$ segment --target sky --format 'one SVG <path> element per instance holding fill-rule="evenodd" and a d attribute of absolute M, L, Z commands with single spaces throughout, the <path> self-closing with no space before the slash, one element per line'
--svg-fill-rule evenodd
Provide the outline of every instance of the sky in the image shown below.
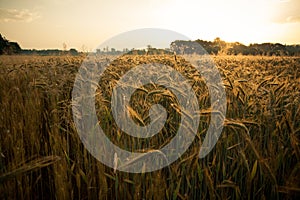
<path fill-rule="evenodd" d="M 300 44 L 300 0 L 146 0 L 55 0 L 0 0 L 0 33 L 9 40 L 18 42 L 23 49 L 63 49 L 64 43 L 68 49 L 73 48 L 80 50 L 90 50 L 112 37 L 124 32 L 144 28 L 155 28 L 166 29 L 180 33 L 193 40 L 199 39 L 208 40 L 213 40 L 217 37 L 229 42 L 240 42 L 247 45 L 251 43 L 276 42 L 284 44 Z"/>

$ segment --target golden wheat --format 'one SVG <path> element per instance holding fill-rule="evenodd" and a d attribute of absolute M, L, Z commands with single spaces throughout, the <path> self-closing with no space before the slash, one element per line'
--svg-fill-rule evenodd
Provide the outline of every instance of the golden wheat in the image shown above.
<path fill-rule="evenodd" d="M 300 152 L 299 148 L 300 120 L 300 58 L 292 57 L 217 56 L 213 58 L 223 78 L 227 96 L 227 112 L 223 132 L 217 144 L 211 153 L 203 159 L 199 160 L 198 156 L 201 143 L 208 128 L 211 114 L 216 111 L 210 109 L 209 94 L 204 80 L 194 68 L 180 56 L 175 59 L 170 55 L 149 55 L 145 56 L 127 55 L 113 61 L 101 77 L 96 94 L 96 104 L 99 123 L 108 137 L 122 148 L 132 151 L 152 151 L 166 145 L 175 135 L 183 113 L 173 93 L 161 86 L 154 84 L 145 85 L 134 92 L 130 104 L 130 113 L 137 124 L 146 125 L 150 122 L 149 111 L 151 105 L 158 103 L 164 106 L 168 113 L 168 119 L 160 133 L 149 139 L 141 139 L 130 137 L 118 128 L 112 116 L 110 105 L 113 88 L 125 73 L 136 65 L 154 62 L 164 64 L 172 67 L 186 77 L 196 94 L 201 108 L 199 130 L 195 141 L 188 150 L 180 159 L 163 169 L 154 172 L 142 174 L 133 174 L 116 171 L 103 165 L 86 151 L 77 134 L 72 116 L 72 110 L 71 93 L 77 71 L 85 57 L 0 56 L 0 199 L 30 199 L 35 198 L 68 199 L 201 199 L 215 198 L 224 199 L 269 199 L 273 198 L 288 199 L 296 198 L 300 193 Z"/>

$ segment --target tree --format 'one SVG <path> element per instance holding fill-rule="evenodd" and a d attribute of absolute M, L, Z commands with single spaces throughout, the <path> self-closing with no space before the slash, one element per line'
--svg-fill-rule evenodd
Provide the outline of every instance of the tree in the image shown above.
<path fill-rule="evenodd" d="M 83 44 L 81 48 L 82 52 L 87 52 L 87 47 Z"/>
<path fill-rule="evenodd" d="M 63 46 L 63 51 L 66 51 L 67 49 L 67 45 L 64 41 Z"/>
<path fill-rule="evenodd" d="M 0 54 L 13 54 L 20 53 L 22 50 L 18 43 L 14 42 L 9 42 L 4 36 L 3 38 L 1 34 L 0 35 Z"/>
<path fill-rule="evenodd" d="M 72 48 L 69 50 L 69 53 L 72 55 L 78 55 L 78 51 L 76 49 Z"/>

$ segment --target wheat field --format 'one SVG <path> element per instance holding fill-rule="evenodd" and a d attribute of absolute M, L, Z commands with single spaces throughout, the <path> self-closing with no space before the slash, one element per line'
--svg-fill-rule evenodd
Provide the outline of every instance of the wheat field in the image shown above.
<path fill-rule="evenodd" d="M 169 166 L 153 172 L 137 174 L 115 171 L 99 162 L 86 150 L 78 136 L 73 120 L 72 105 L 72 91 L 76 73 L 86 56 L 0 56 L 0 199 L 7 199 L 294 199 L 300 197 L 300 57 L 223 56 L 212 56 L 221 75 L 225 87 L 227 99 L 227 109 L 223 131 L 216 145 L 210 154 L 202 159 L 198 158 L 199 150 L 210 120 L 211 113 L 208 90 L 203 79 L 197 75 L 192 66 L 182 58 L 171 55 L 125 55 L 112 62 L 100 80 L 96 96 L 97 115 L 101 126 L 106 134 L 114 143 L 127 150 L 145 151 L 145 149 L 159 149 L 170 141 L 178 129 L 178 123 L 182 114 L 173 94 L 159 85 L 149 84 L 142 87 L 132 97 L 130 112 L 134 121 L 140 125 L 149 123 L 148 111 L 152 104 L 159 103 L 165 107 L 168 112 L 167 122 L 161 132 L 151 139 L 136 139 L 119 130 L 111 113 L 110 102 L 113 88 L 120 77 L 135 65 L 156 62 L 170 66 L 189 79 L 201 107 L 200 120 L 197 136 L 185 154 Z"/>

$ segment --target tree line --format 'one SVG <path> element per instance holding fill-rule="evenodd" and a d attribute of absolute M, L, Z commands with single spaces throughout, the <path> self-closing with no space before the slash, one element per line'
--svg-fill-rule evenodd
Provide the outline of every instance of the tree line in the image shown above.
<path fill-rule="evenodd" d="M 219 54 L 226 55 L 251 55 L 272 56 L 300 56 L 300 44 L 294 45 L 285 45 L 278 43 L 263 43 L 259 44 L 255 43 L 247 46 L 243 44 L 238 42 L 230 43 L 224 41 L 217 37 L 214 41 L 208 41 L 197 39 L 199 40 L 191 41 L 178 40 L 171 43 L 171 50 L 179 54 L 206 54 L 221 55 Z"/>
<path fill-rule="evenodd" d="M 170 44 L 170 49 L 164 50 L 153 48 L 149 44 L 146 50 L 145 49 L 139 50 L 134 49 L 130 50 L 126 49 L 122 51 L 119 51 L 113 48 L 109 52 L 108 47 L 102 51 L 98 48 L 96 52 L 98 54 L 121 54 L 123 53 L 136 55 L 155 54 L 160 54 L 168 52 L 174 52 L 178 54 L 201 54 L 222 55 L 250 55 L 273 56 L 300 56 L 300 45 L 285 45 L 278 43 L 265 43 L 259 44 L 255 43 L 247 46 L 243 44 L 238 42 L 230 43 L 224 41 L 217 37 L 214 41 L 207 41 L 198 39 L 194 41 L 176 40 Z M 79 55 L 80 53 L 76 49 L 72 48 L 68 50 L 51 49 L 42 50 L 30 49 L 22 49 L 18 43 L 9 41 L 0 34 L 0 55 L 4 54 L 8 55 L 15 54 L 38 55 Z"/>
<path fill-rule="evenodd" d="M 16 54 L 35 55 L 78 55 L 79 53 L 76 49 L 72 48 L 69 50 L 50 49 L 43 50 L 29 49 L 22 49 L 20 46 L 17 42 L 11 42 L 4 37 L 0 34 L 0 55 L 11 55 Z"/>

